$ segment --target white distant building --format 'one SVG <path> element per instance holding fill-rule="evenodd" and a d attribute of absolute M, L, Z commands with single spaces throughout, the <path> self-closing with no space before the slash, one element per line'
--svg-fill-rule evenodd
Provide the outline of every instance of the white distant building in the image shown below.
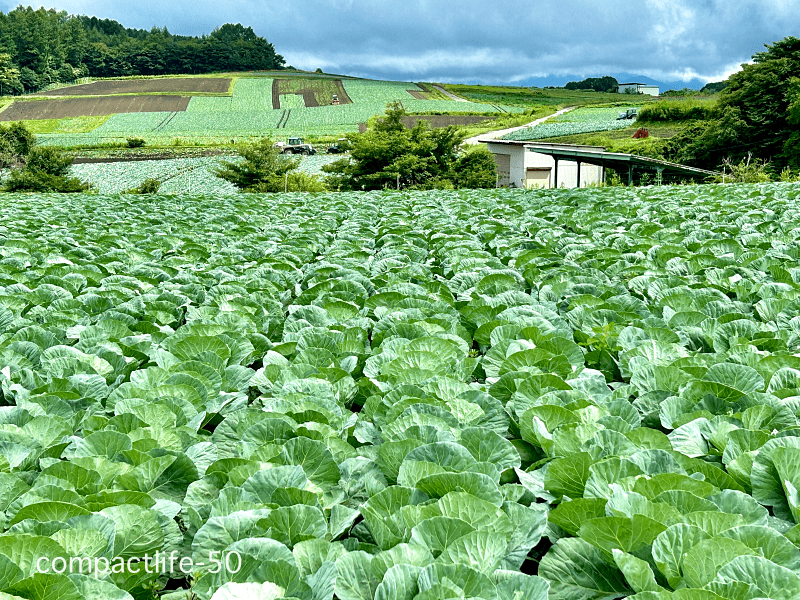
<path fill-rule="evenodd" d="M 556 161 L 552 156 L 536 152 L 537 148 L 573 150 L 590 150 L 601 151 L 605 148 L 562 144 L 551 144 L 521 141 L 503 140 L 485 140 L 488 150 L 494 155 L 498 176 L 498 187 L 535 188 L 550 188 L 561 187 L 572 188 L 601 183 L 604 179 L 604 167 L 565 159 Z"/>
<path fill-rule="evenodd" d="M 621 83 L 619 85 L 618 92 L 622 94 L 625 93 L 640 93 L 653 96 L 659 96 L 659 88 L 660 87 L 642 83 Z"/>

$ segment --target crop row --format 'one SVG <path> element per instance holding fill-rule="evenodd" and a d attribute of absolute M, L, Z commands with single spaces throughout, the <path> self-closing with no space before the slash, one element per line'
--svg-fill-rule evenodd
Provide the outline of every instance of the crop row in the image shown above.
<path fill-rule="evenodd" d="M 631 120 L 617 120 L 617 116 L 626 109 L 616 108 L 580 108 L 560 115 L 551 120 L 529 128 L 524 128 L 503 136 L 504 139 L 524 141 L 612 130 L 625 128 L 631 125 Z"/>
<path fill-rule="evenodd" d="M 150 598 L 168 584 L 202 600 L 285 599 L 313 600 L 466 599 L 501 600 L 792 600 L 800 596 L 800 266 L 800 189 L 794 184 L 629 189 L 198 196 L 7 195 L 0 200 L 5 217 L 0 235 L 0 391 L 0 485 L 0 593 L 28 600 Z M 42 556 L 49 565 L 75 556 L 124 562 L 111 573 L 40 573 Z M 177 557 L 148 570 L 125 560 L 158 554 Z"/>

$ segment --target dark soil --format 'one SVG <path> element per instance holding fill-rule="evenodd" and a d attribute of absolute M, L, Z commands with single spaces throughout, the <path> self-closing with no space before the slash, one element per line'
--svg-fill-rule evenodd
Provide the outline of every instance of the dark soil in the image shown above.
<path fill-rule="evenodd" d="M 43 92 L 36 95 L 43 96 L 66 96 L 87 95 L 98 96 L 116 94 L 137 94 L 148 93 L 181 92 L 189 93 L 196 92 L 225 94 L 228 90 L 231 82 L 231 78 L 220 78 L 198 77 L 196 78 L 171 78 L 147 80 L 106 80 Z"/>
<path fill-rule="evenodd" d="M 418 121 L 426 121 L 431 128 L 443 128 L 451 125 L 460 126 L 478 123 L 488 119 L 491 117 L 476 115 L 414 115 L 410 116 L 406 116 L 401 119 L 403 124 L 409 128 L 413 128 Z"/>
<path fill-rule="evenodd" d="M 180 158 L 173 153 L 169 152 L 155 154 L 119 156 L 103 158 L 83 157 L 77 157 L 72 160 L 72 164 L 104 163 L 127 162 L 157 160 L 163 160 Z M 215 156 L 227 154 L 231 154 L 230 150 L 218 149 L 212 149 L 193 154 L 193 157 L 202 156 Z"/>
<path fill-rule="evenodd" d="M 429 96 L 424 92 L 417 90 L 408 90 L 406 91 L 416 99 L 421 100 L 425 100 L 429 99 Z"/>
<path fill-rule="evenodd" d="M 409 129 L 414 127 L 418 121 L 426 121 L 431 129 L 442 128 L 452 125 L 461 126 L 473 124 L 488 120 L 492 117 L 475 115 L 413 115 L 400 118 L 403 125 Z M 358 125 L 360 134 L 367 131 L 367 126 L 365 122 Z"/>
<path fill-rule="evenodd" d="M 0 121 L 55 119 L 69 118 L 83 116 L 97 116 L 124 113 L 147 112 L 168 112 L 185 111 L 190 101 L 190 97 L 153 95 L 151 96 L 126 96 L 83 98 L 72 98 L 16 102 L 0 113 Z"/>

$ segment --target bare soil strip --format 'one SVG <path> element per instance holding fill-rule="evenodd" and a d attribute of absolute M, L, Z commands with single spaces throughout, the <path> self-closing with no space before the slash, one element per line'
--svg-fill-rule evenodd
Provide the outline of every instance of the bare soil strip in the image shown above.
<path fill-rule="evenodd" d="M 223 94 L 228 92 L 231 82 L 231 78 L 196 77 L 198 78 L 173 78 L 146 80 L 107 80 L 52 90 L 38 94 L 38 96 L 98 96 L 119 94 L 163 93 L 167 92 L 190 93 L 195 92 Z"/>
<path fill-rule="evenodd" d="M 351 104 L 352 102 L 351 98 L 350 98 L 345 89 L 341 80 L 337 79 L 335 82 L 338 92 L 337 92 L 340 104 Z"/>
<path fill-rule="evenodd" d="M 166 112 L 185 111 L 190 101 L 190 97 L 152 95 L 154 96 L 124 96 L 85 98 L 73 98 L 33 101 L 15 102 L 0 114 L 0 121 L 55 119 L 83 116 L 96 116 L 123 113 L 148 112 Z"/>
<path fill-rule="evenodd" d="M 418 121 L 426 121 L 431 128 L 442 128 L 452 125 L 459 126 L 472 124 L 485 121 L 490 117 L 475 115 L 423 115 L 413 116 L 404 116 L 401 120 L 404 125 L 409 128 L 413 128 Z"/>
<path fill-rule="evenodd" d="M 111 157 L 105 158 L 83 157 L 77 157 L 72 160 L 72 164 L 87 164 L 106 163 L 129 162 L 164 160 L 173 160 L 181 157 L 168 153 L 161 153 L 142 156 Z M 230 151 L 225 149 L 202 150 L 199 155 L 204 157 L 209 156 L 230 155 Z"/>
<path fill-rule="evenodd" d="M 406 91 L 416 99 L 421 100 L 425 100 L 429 99 L 428 95 L 424 92 L 417 90 L 412 90 L 410 89 Z"/>
<path fill-rule="evenodd" d="M 301 93 L 306 107 L 315 107 L 320 106 L 313 90 L 309 89 L 303 89 Z"/>
<path fill-rule="evenodd" d="M 426 121 L 429 127 L 434 129 L 439 128 L 443 128 L 451 125 L 460 126 L 473 124 L 485 121 L 490 118 L 486 116 L 472 115 L 413 115 L 400 118 L 402 123 L 407 128 L 411 129 L 420 121 Z M 358 123 L 359 132 L 363 133 L 367 131 L 367 123 Z"/>
<path fill-rule="evenodd" d="M 280 102 L 280 85 L 278 79 L 274 79 L 272 85 L 272 103 L 273 109 L 281 109 Z"/>

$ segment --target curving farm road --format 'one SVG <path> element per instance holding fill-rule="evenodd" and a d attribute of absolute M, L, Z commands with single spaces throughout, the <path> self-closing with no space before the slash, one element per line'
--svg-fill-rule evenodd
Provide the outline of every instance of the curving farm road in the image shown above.
<path fill-rule="evenodd" d="M 500 130 L 492 131 L 467 139 L 464 143 L 473 145 L 497 138 L 512 132 L 528 127 L 532 127 L 544 122 L 552 118 L 573 110 L 576 107 L 567 107 L 545 117 L 536 120 L 524 125 Z"/>

